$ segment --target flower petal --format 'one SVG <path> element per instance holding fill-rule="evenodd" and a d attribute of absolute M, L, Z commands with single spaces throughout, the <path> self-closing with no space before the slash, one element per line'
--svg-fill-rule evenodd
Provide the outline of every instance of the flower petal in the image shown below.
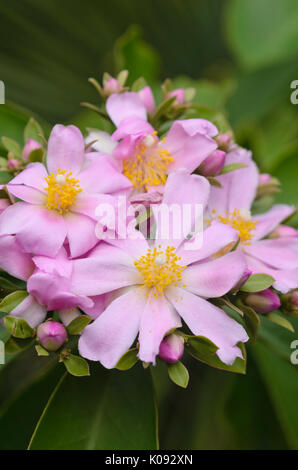
<path fill-rule="evenodd" d="M 25 170 L 22 171 L 9 182 L 9 185 L 22 185 L 29 186 L 43 192 L 46 185 L 46 181 L 45 179 L 48 175 L 47 171 L 45 167 L 42 163 L 36 162 L 28 165 Z"/>
<path fill-rule="evenodd" d="M 21 247 L 18 243 L 15 236 L 7 235 L 5 236 L 0 236 L 0 268 L 15 277 L 23 280 L 27 280 L 32 273 L 34 269 L 34 265 L 31 259 L 31 256 L 23 251 Z"/>
<path fill-rule="evenodd" d="M 242 357 L 241 350 L 237 347 L 237 343 L 248 341 L 248 337 L 244 329 L 240 324 L 230 317 L 221 309 L 215 306 L 209 302 L 191 293 L 179 288 L 174 288 L 167 290 L 166 295 L 173 304 L 178 312 L 187 324 L 194 335 L 200 335 L 208 338 L 219 348 L 216 353 L 222 362 L 231 365 L 237 357 Z"/>
<path fill-rule="evenodd" d="M 92 130 L 88 135 L 85 140 L 86 144 L 89 144 L 93 142 L 92 147 L 96 152 L 105 153 L 103 154 L 111 155 L 117 143 L 112 140 L 111 135 L 106 132 L 98 130 Z"/>
<path fill-rule="evenodd" d="M 76 127 L 72 125 L 68 126 L 57 124 L 54 127 L 50 135 L 48 143 L 47 162 L 47 166 L 50 173 L 57 173 L 58 169 L 70 171 L 76 176 L 83 165 L 85 149 L 85 143 L 81 131 Z"/>
<path fill-rule="evenodd" d="M 37 327 L 41 323 L 43 322 L 47 315 L 47 311 L 45 307 L 41 305 L 30 295 L 24 299 L 17 307 L 10 312 L 10 316 L 22 318 L 33 328 Z"/>
<path fill-rule="evenodd" d="M 42 192 L 32 187 L 23 185 L 16 185 L 8 184 L 7 186 L 7 190 L 15 197 L 31 204 L 42 205 L 45 203 L 45 193 Z"/>
<path fill-rule="evenodd" d="M 254 216 L 253 220 L 257 222 L 256 229 L 254 233 L 254 240 L 258 240 L 264 237 L 270 233 L 284 220 L 288 217 L 295 211 L 295 207 L 284 204 L 278 204 L 273 206 L 270 210 L 265 213 Z"/>
<path fill-rule="evenodd" d="M 214 298 L 222 296 L 231 290 L 241 278 L 246 268 L 246 263 L 245 258 L 240 249 L 221 257 L 210 261 L 200 263 L 196 263 L 188 267 L 183 273 L 183 284 L 186 285 L 185 289 L 201 296 L 208 298 Z"/>
<path fill-rule="evenodd" d="M 70 212 L 65 214 L 64 218 L 67 229 L 67 236 L 69 244 L 70 251 L 73 258 L 78 257 L 89 251 L 91 249 L 99 242 L 95 234 L 95 230 L 96 222 L 90 218 L 84 215 L 76 213 Z"/>
<path fill-rule="evenodd" d="M 131 116 L 135 116 L 139 117 L 145 121 L 147 117 L 146 109 L 140 98 L 137 93 L 133 92 L 125 92 L 118 94 L 112 94 L 108 99 L 106 103 L 106 108 L 109 115 L 113 122 L 117 126 L 126 118 Z"/>
<path fill-rule="evenodd" d="M 146 362 L 155 364 L 157 355 L 159 351 L 160 344 L 167 332 L 174 328 L 181 327 L 181 321 L 179 316 L 163 295 L 155 297 L 152 289 L 151 288 L 146 305 L 141 317 L 139 339 L 140 347 L 138 355 L 139 359 Z"/>
<path fill-rule="evenodd" d="M 83 332 L 79 341 L 79 351 L 82 356 L 88 359 L 101 362 L 105 367 L 109 369 L 116 366 L 120 358 L 130 347 L 134 341 L 138 332 L 141 313 L 144 309 L 146 302 L 146 296 L 142 288 L 130 290 L 127 294 L 122 295 L 112 302 L 104 312 L 91 324 L 86 327 Z"/>
<path fill-rule="evenodd" d="M 282 238 L 278 239 L 272 239 L 260 240 L 250 245 L 245 246 L 245 252 L 250 255 L 268 264 L 268 265 L 278 269 L 291 269 L 298 268 L 298 239 L 292 238 Z"/>

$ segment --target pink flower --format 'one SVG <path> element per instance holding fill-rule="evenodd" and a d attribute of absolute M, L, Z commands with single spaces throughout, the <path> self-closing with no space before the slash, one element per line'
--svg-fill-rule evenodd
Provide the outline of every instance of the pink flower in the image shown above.
<path fill-rule="evenodd" d="M 232 289 L 243 275 L 246 268 L 245 259 L 240 251 L 229 253 L 221 257 L 212 257 L 228 244 L 235 243 L 237 236 L 236 231 L 215 221 L 204 233 L 204 242 L 202 248 L 190 250 L 185 245 L 190 241 L 183 236 L 166 239 L 156 239 L 152 246 L 138 233 L 138 239 L 110 240 L 106 243 L 100 243 L 86 258 L 73 261 L 72 290 L 81 295 L 93 296 L 114 292 L 114 299 L 97 319 L 85 328 L 79 343 L 80 354 L 85 357 L 100 362 L 107 368 L 114 368 L 119 359 L 135 341 L 137 334 L 140 346 L 138 355 L 141 361 L 154 363 L 164 336 L 171 330 L 181 327 L 181 317 L 194 334 L 206 336 L 218 346 L 217 354 L 224 363 L 232 364 L 237 357 L 243 357 L 236 343 L 248 341 L 247 334 L 241 325 L 230 317 L 222 310 L 205 299 L 223 296 Z M 188 176 L 185 172 L 178 172 L 169 176 L 163 199 L 163 204 L 189 204 L 200 203 L 205 207 L 209 194 L 209 182 L 204 178 L 197 175 Z M 163 219 L 157 218 L 157 233 L 163 233 Z M 193 230 L 194 216 L 187 221 L 187 234 Z"/>
<path fill-rule="evenodd" d="M 74 258 L 83 254 L 92 248 L 98 241 L 95 235 L 95 209 L 102 201 L 106 201 L 108 194 L 114 194 L 120 191 L 127 191 L 131 186 L 130 182 L 122 175 L 108 156 L 92 152 L 85 154 L 83 137 L 79 129 L 74 126 L 55 125 L 49 138 L 47 158 L 47 169 L 42 163 L 32 163 L 7 185 L 9 192 L 23 201 L 10 206 L 0 217 L 0 235 L 11 234 L 16 234 L 17 240 L 23 247 L 25 251 L 39 255 L 55 256 L 67 239 L 71 254 Z"/>
<path fill-rule="evenodd" d="M 283 204 L 274 205 L 268 212 L 251 216 L 251 207 L 256 195 L 257 188 L 259 181 L 259 175 L 256 165 L 251 159 L 251 152 L 239 148 L 227 154 L 226 164 L 243 163 L 248 166 L 217 177 L 223 188 L 212 187 L 208 205 L 209 213 L 206 218 L 210 221 L 216 220 L 224 224 L 229 225 L 238 231 L 240 241 L 239 250 L 244 252 L 248 268 L 254 273 L 267 273 L 275 279 L 274 287 L 283 293 L 298 286 L 298 238 L 290 235 L 274 239 L 267 238 L 279 225 L 283 221 L 295 211 L 295 207 Z"/>
<path fill-rule="evenodd" d="M 106 134 L 101 133 L 98 137 L 96 144 L 96 149 L 110 153 L 118 163 L 123 166 L 123 173 L 133 184 L 135 193 L 157 190 L 165 186 L 167 175 L 176 170 L 182 168 L 192 172 L 201 164 L 203 160 L 217 148 L 217 144 L 213 137 L 218 134 L 216 127 L 210 122 L 203 119 L 192 119 L 175 121 L 164 139 L 160 140 L 155 130 L 147 121 L 147 113 L 152 107 L 154 102 L 149 100 L 150 92 L 144 88 L 142 95 L 132 92 L 127 92 L 111 95 L 106 102 L 107 111 L 117 128 L 111 137 Z M 95 134 L 87 139 L 91 141 Z"/>
<path fill-rule="evenodd" d="M 28 139 L 23 149 L 22 156 L 22 158 L 26 161 L 28 161 L 29 156 L 32 151 L 37 149 L 42 148 L 41 144 L 33 139 Z"/>
<path fill-rule="evenodd" d="M 176 98 L 174 102 L 176 106 L 177 105 L 181 106 L 185 105 L 186 101 L 185 96 L 185 90 L 181 88 L 179 89 L 175 89 L 168 93 L 167 98 L 175 97 Z"/>
<path fill-rule="evenodd" d="M 45 320 L 48 311 L 54 310 L 58 310 L 62 321 L 67 325 L 71 321 L 80 314 L 76 307 L 80 307 L 85 313 L 95 318 L 104 310 L 105 302 L 105 296 L 99 296 L 91 298 L 77 294 L 71 290 L 72 260 L 68 257 L 65 249 L 61 248 L 58 254 L 53 258 L 42 256 L 31 257 L 28 253 L 25 253 L 15 236 L 9 235 L 0 237 L 0 268 L 17 278 L 22 280 L 27 281 L 27 290 L 29 295 L 9 314 L 13 316 L 24 318 L 31 327 L 35 327 Z"/>

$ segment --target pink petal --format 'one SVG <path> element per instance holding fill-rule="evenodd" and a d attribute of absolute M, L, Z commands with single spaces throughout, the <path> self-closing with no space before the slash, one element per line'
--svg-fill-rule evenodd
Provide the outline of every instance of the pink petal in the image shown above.
<path fill-rule="evenodd" d="M 9 185 L 22 185 L 29 186 L 43 192 L 46 185 L 47 186 L 45 179 L 48 175 L 47 171 L 45 167 L 42 163 L 36 162 L 37 163 L 32 163 L 28 165 L 25 169 L 9 182 Z"/>
<path fill-rule="evenodd" d="M 225 248 L 228 245 L 238 240 L 238 232 L 231 227 L 220 223 L 214 220 L 209 227 L 203 231 L 203 234 L 198 234 L 193 240 L 194 246 L 196 246 L 197 239 L 202 235 L 202 247 L 198 249 L 186 249 L 187 245 L 191 248 L 190 240 L 185 242 L 177 249 L 177 256 L 181 257 L 181 265 L 187 265 L 205 259 Z"/>
<path fill-rule="evenodd" d="M 82 356 L 95 361 L 99 361 L 107 368 L 111 368 L 115 367 L 121 357 L 130 347 L 134 341 L 137 335 L 139 327 L 140 317 L 145 307 L 146 301 L 146 296 L 142 288 L 131 290 L 127 293 L 119 297 L 111 303 L 105 311 L 91 324 L 86 327 L 83 332 L 79 341 L 79 351 Z"/>
<path fill-rule="evenodd" d="M 72 261 L 68 258 L 67 253 L 64 247 L 62 247 L 54 258 L 45 256 L 33 256 L 32 260 L 37 268 L 40 270 L 50 274 L 58 274 L 61 276 L 69 278 L 71 277 L 72 269 Z"/>
<path fill-rule="evenodd" d="M 252 203 L 255 198 L 258 184 L 258 170 L 255 163 L 251 160 L 251 153 L 244 149 L 240 148 L 239 149 L 229 152 L 226 158 L 226 165 L 237 163 L 242 163 L 248 166 L 244 168 L 235 170 L 229 173 L 217 177 L 223 188 L 212 186 L 208 206 L 211 211 L 216 210 L 216 216 L 222 214 L 226 211 L 231 212 L 235 209 L 246 209 L 250 210 Z"/>
<path fill-rule="evenodd" d="M 101 242 L 90 254 L 87 258 L 74 260 L 73 264 L 72 287 L 72 291 L 78 294 L 92 296 L 106 293 L 122 287 L 130 286 L 142 282 L 133 263 L 134 261 L 132 257 L 119 249 Z"/>
<path fill-rule="evenodd" d="M 191 293 L 179 288 L 172 288 L 167 291 L 166 295 L 173 304 L 178 312 L 187 324 L 194 335 L 200 335 L 208 338 L 219 348 L 216 353 L 222 362 L 232 365 L 237 357 L 242 357 L 241 350 L 237 347 L 237 343 L 248 341 L 248 337 L 243 327 L 237 322 L 230 317 L 221 309 L 201 298 Z"/>
<path fill-rule="evenodd" d="M 117 129 L 112 136 L 113 140 L 119 140 L 124 138 L 128 136 L 132 136 L 135 138 L 142 138 L 149 134 L 151 134 L 154 132 L 154 128 L 144 119 L 136 116 L 131 116 L 124 119 L 120 124 Z"/>
<path fill-rule="evenodd" d="M 18 243 L 15 236 L 8 235 L 4 236 L 0 236 L 0 268 L 15 277 L 23 280 L 27 280 L 32 273 L 34 269 L 34 265 L 31 259 L 31 256 L 24 252 Z"/>
<path fill-rule="evenodd" d="M 159 351 L 160 344 L 167 332 L 174 328 L 181 327 L 181 321 L 174 309 L 167 301 L 163 294 L 162 296 L 156 298 L 152 289 L 151 291 L 144 310 L 143 310 L 140 322 L 140 328 L 139 339 L 140 347 L 138 357 L 143 361 L 155 364 L 156 356 Z"/>
<path fill-rule="evenodd" d="M 186 237 L 195 227 L 195 222 L 198 215 L 195 210 L 197 205 L 202 205 L 202 210 L 205 207 L 209 196 L 210 186 L 207 179 L 198 175 L 190 175 L 183 171 L 178 171 L 169 175 L 165 188 L 161 208 L 155 205 L 152 207 L 154 216 L 157 224 L 156 233 L 156 245 L 161 245 L 164 249 L 168 246 L 178 247 Z M 163 215 L 163 208 L 166 211 L 172 207 L 175 211 L 170 213 L 169 218 Z M 176 217 L 179 216 L 179 210 L 181 214 L 181 221 L 177 221 Z M 190 209 L 189 214 L 186 210 L 186 205 Z"/>
<path fill-rule="evenodd" d="M 291 269 L 298 268 L 298 240 L 293 238 L 288 239 L 286 238 L 282 238 L 280 239 L 273 239 L 261 240 L 257 241 L 251 245 L 245 246 L 245 252 L 250 255 L 262 261 L 275 268 L 280 269 Z"/>
<path fill-rule="evenodd" d="M 95 221 L 88 217 L 78 213 L 68 212 L 64 217 L 65 222 L 67 230 L 67 236 L 69 244 L 70 251 L 73 258 L 78 257 L 89 251 L 91 249 L 99 242 L 95 234 L 95 228 L 96 224 Z"/>
<path fill-rule="evenodd" d="M 201 134 L 206 135 L 210 137 L 214 137 L 218 134 L 218 130 L 214 124 L 207 120 L 203 119 L 187 119 L 183 120 L 177 120 L 172 127 L 176 128 L 181 127 L 186 131 L 188 135 L 193 136 L 197 134 Z"/>
<path fill-rule="evenodd" d="M 11 194 L 17 198 L 22 200 L 31 204 L 42 205 L 45 203 L 45 193 L 38 190 L 32 187 L 23 185 L 15 185 L 9 184 L 8 183 L 7 188 L 10 194 Z"/>
<path fill-rule="evenodd" d="M 86 144 L 89 144 L 93 142 L 92 147 L 96 152 L 99 152 L 107 155 L 111 155 L 114 149 L 117 144 L 112 140 L 111 135 L 106 132 L 98 130 L 92 130 L 85 139 Z"/>
<path fill-rule="evenodd" d="M 80 311 L 79 310 L 75 308 L 76 309 L 71 308 L 71 309 L 64 310 L 60 310 L 59 312 L 59 316 L 62 322 L 65 326 L 68 326 L 73 320 L 81 315 Z"/>
<path fill-rule="evenodd" d="M 288 217 L 295 211 L 295 207 L 283 204 L 278 204 L 273 206 L 270 210 L 265 213 L 254 216 L 252 220 L 257 221 L 256 228 L 254 235 L 254 240 L 260 239 L 264 237 L 270 233 L 284 220 Z"/>
<path fill-rule="evenodd" d="M 186 286 L 185 289 L 206 298 L 214 298 L 219 297 L 227 293 L 235 286 L 242 276 L 246 268 L 246 263 L 245 258 L 241 250 L 237 250 L 226 255 L 207 262 L 197 263 L 187 267 L 187 268 L 183 273 L 183 282 Z"/>
<path fill-rule="evenodd" d="M 43 322 L 47 315 L 47 311 L 45 307 L 40 305 L 31 295 L 28 295 L 16 308 L 11 311 L 10 315 L 15 317 L 22 318 L 33 328 L 37 327 L 41 323 Z"/>
<path fill-rule="evenodd" d="M 155 101 L 151 88 L 148 86 L 146 86 L 138 92 L 138 94 L 146 109 L 149 114 L 153 114 L 155 110 Z"/>
<path fill-rule="evenodd" d="M 141 119 L 146 120 L 147 116 L 146 109 L 140 98 L 137 93 L 131 92 L 126 92 L 119 94 L 114 94 L 109 97 L 106 103 L 106 108 L 109 115 L 113 122 L 117 126 L 126 118 L 132 116 L 140 117 Z"/>
<path fill-rule="evenodd" d="M 68 126 L 65 126 L 58 124 L 53 129 L 50 135 L 48 143 L 47 162 L 47 166 L 50 173 L 57 173 L 58 169 L 70 171 L 76 176 L 83 165 L 85 149 L 85 145 L 83 137 L 80 130 L 76 127 L 72 125 Z"/>
<path fill-rule="evenodd" d="M 0 217 L 0 234 L 16 234 L 18 241 L 26 252 L 36 254 L 54 256 L 62 246 L 66 236 L 66 228 L 63 216 L 53 211 L 50 211 L 40 206 L 30 204 L 23 202 L 18 202 L 5 210 Z"/>

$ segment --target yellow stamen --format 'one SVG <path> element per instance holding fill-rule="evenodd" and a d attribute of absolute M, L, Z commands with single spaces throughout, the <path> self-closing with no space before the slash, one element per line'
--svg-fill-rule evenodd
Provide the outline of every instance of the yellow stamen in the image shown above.
<path fill-rule="evenodd" d="M 217 218 L 220 222 L 231 226 L 238 231 L 240 240 L 242 244 L 249 245 L 254 235 L 252 232 L 256 230 L 257 220 L 254 221 L 249 218 L 247 214 L 242 211 L 244 210 L 234 209 L 234 211 L 230 213 L 226 212 L 226 216 L 217 215 Z"/>
<path fill-rule="evenodd" d="M 82 190 L 79 185 L 79 180 L 71 178 L 72 172 L 66 173 L 66 170 L 59 169 L 57 174 L 52 173 L 48 176 L 45 179 L 48 185 L 46 188 L 44 188 L 47 193 L 46 200 L 46 208 L 49 210 L 54 210 L 61 214 L 69 212 L 69 208 L 75 204 L 76 197 Z"/>
<path fill-rule="evenodd" d="M 146 191 L 151 186 L 164 185 L 166 182 L 168 165 L 175 160 L 166 149 L 160 147 L 157 139 L 152 136 L 156 133 L 152 135 L 146 136 L 141 143 L 137 144 L 136 154 L 133 156 L 128 158 L 123 161 L 123 173 L 132 183 L 138 191 Z M 151 137 L 150 142 L 149 137 Z"/>
<path fill-rule="evenodd" d="M 147 253 L 134 263 L 143 278 L 143 287 L 154 288 L 154 297 L 159 297 L 167 286 L 171 284 L 177 286 L 182 280 L 182 273 L 186 267 L 179 264 L 178 263 L 181 258 L 175 254 L 175 248 L 168 246 L 164 251 L 160 250 L 160 245 L 158 248 L 148 249 Z"/>

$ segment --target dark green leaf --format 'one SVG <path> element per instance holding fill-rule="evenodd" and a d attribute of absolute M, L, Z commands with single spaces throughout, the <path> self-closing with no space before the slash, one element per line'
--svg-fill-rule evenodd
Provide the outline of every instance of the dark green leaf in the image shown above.
<path fill-rule="evenodd" d="M 32 329 L 24 319 L 11 316 L 7 316 L 5 317 L 4 318 L 4 322 L 5 326 L 7 329 L 11 334 L 13 336 L 17 338 L 28 338 L 33 337 L 34 333 L 34 329 Z"/>
<path fill-rule="evenodd" d="M 91 317 L 90 317 L 86 315 L 80 315 L 70 322 L 71 323 L 67 326 L 67 330 L 70 335 L 76 335 L 80 333 L 90 322 L 92 320 Z"/>
<path fill-rule="evenodd" d="M 266 289 L 270 287 L 274 282 L 274 278 L 266 274 L 260 273 L 255 273 L 257 274 L 252 274 L 245 283 L 241 286 L 240 290 L 244 292 L 258 292 Z"/>
<path fill-rule="evenodd" d="M 68 372 L 72 375 L 78 377 L 89 376 L 90 374 L 88 362 L 80 356 L 76 356 L 72 354 L 70 354 L 63 362 Z"/>
<path fill-rule="evenodd" d="M 116 367 L 118 370 L 122 370 L 122 371 L 131 369 L 138 361 L 138 357 L 137 356 L 138 350 L 137 348 L 133 348 L 128 351 L 122 356 L 118 362 Z"/>
<path fill-rule="evenodd" d="M 0 303 L 0 311 L 2 312 L 9 313 L 21 303 L 28 295 L 29 294 L 25 291 L 16 291 L 6 296 Z"/>
<path fill-rule="evenodd" d="M 14 140 L 8 137 L 3 136 L 2 139 L 2 143 L 6 150 L 9 152 L 13 153 L 16 158 L 22 157 L 21 156 L 22 151 L 20 145 Z"/>
<path fill-rule="evenodd" d="M 29 139 L 32 139 L 38 142 L 42 145 L 44 144 L 44 139 L 41 137 L 44 136 L 43 131 L 40 125 L 35 119 L 31 117 L 28 122 L 24 130 L 24 140 L 25 144 Z"/>
<path fill-rule="evenodd" d="M 170 364 L 168 364 L 168 373 L 171 380 L 177 385 L 183 388 L 187 388 L 189 380 L 189 374 L 185 366 L 179 361 L 178 362 Z"/>

